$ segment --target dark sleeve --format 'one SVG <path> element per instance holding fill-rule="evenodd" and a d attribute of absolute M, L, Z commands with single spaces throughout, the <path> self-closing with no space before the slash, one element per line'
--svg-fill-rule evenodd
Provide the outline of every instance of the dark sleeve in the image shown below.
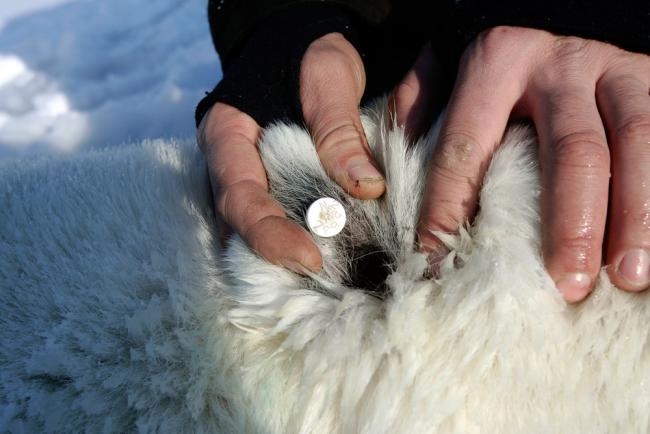
<path fill-rule="evenodd" d="M 446 63 L 456 64 L 464 48 L 482 31 L 494 26 L 505 25 L 535 28 L 552 32 L 558 34 L 575 36 L 607 42 L 627 50 L 642 53 L 650 53 L 650 0 L 624 0 L 613 1 L 593 0 L 549 0 L 541 2 L 518 0 L 483 1 L 479 0 L 445 0 L 446 9 L 444 13 L 448 18 L 440 28 L 434 30 L 434 42 L 437 51 L 444 59 Z"/>
<path fill-rule="evenodd" d="M 364 64 L 367 79 L 364 100 L 383 94 L 392 88 L 414 62 L 419 50 L 429 38 L 431 25 L 429 9 L 421 7 L 415 0 L 411 0 L 385 5 L 377 0 L 378 7 L 370 7 L 372 2 L 359 1 L 359 9 L 351 7 L 355 2 L 346 2 L 346 7 L 335 1 L 304 1 L 284 2 L 270 1 L 263 12 L 257 11 L 254 16 L 236 15 L 237 8 L 244 4 L 255 4 L 256 0 L 245 0 L 227 5 L 215 0 L 210 3 L 210 24 L 215 44 L 221 58 L 224 75 L 213 91 L 207 94 L 198 104 L 195 114 L 197 126 L 213 104 L 221 102 L 237 108 L 251 116 L 263 127 L 274 121 L 281 120 L 303 123 L 299 97 L 299 77 L 300 61 L 309 44 L 319 37 L 332 32 L 341 33 L 356 48 Z M 233 26 L 227 18 L 237 17 Z M 229 29 L 220 28 L 220 23 Z"/>
<path fill-rule="evenodd" d="M 275 11 L 267 18 L 259 22 L 243 40 L 240 47 L 233 51 L 228 61 L 223 67 L 223 79 L 199 102 L 195 114 L 197 127 L 207 111 L 218 101 L 236 108 L 250 115 L 262 128 L 275 121 L 286 121 L 300 124 L 303 120 L 299 94 L 300 62 L 310 43 L 323 35 L 334 32 L 340 33 L 356 47 L 357 46 L 356 27 L 348 10 L 329 3 L 315 3 L 305 2 Z"/>
<path fill-rule="evenodd" d="M 300 4 L 330 4 L 349 9 L 370 23 L 378 24 L 384 21 L 391 11 L 391 0 L 256 0 L 209 0 L 208 7 L 208 15 L 213 42 L 220 56 L 222 65 L 224 69 L 228 67 L 249 35 L 260 23 L 273 14 Z"/>

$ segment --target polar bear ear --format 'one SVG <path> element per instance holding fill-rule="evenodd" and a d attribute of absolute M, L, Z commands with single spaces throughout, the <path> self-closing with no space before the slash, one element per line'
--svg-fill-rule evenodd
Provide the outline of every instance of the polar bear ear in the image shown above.
<path fill-rule="evenodd" d="M 349 291 L 362 291 L 382 300 L 390 294 L 385 280 L 395 269 L 400 258 L 413 251 L 419 199 L 425 173 L 429 141 L 413 146 L 405 139 L 403 131 L 388 122 L 385 97 L 363 111 L 362 118 L 370 149 L 388 180 L 388 189 L 383 197 L 376 200 L 357 200 L 349 195 L 327 175 L 321 164 L 314 145 L 307 131 L 297 126 L 277 123 L 266 129 L 259 144 L 260 153 L 267 172 L 271 194 L 283 207 L 289 217 L 307 229 L 305 222 L 306 212 L 313 202 L 324 197 L 334 198 L 344 206 L 347 216 L 347 222 L 342 232 L 331 239 L 313 235 L 323 257 L 324 269 L 319 275 L 308 278 L 301 284 L 312 289 L 339 296 Z"/>

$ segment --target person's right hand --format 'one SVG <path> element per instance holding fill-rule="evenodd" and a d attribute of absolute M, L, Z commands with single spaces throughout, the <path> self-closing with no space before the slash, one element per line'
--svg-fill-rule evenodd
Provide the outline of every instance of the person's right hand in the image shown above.
<path fill-rule="evenodd" d="M 257 149 L 261 128 L 252 117 L 229 105 L 217 102 L 203 118 L 197 131 L 197 141 L 206 158 L 214 197 L 214 203 L 223 234 L 229 226 L 240 235 L 249 246 L 267 260 L 302 274 L 307 271 L 318 272 L 322 267 L 322 258 L 310 234 L 294 222 L 289 221 L 281 207 L 269 194 L 266 173 Z M 359 116 L 359 104 L 364 91 L 366 78 L 362 61 L 355 48 L 339 33 L 330 33 L 311 43 L 302 59 L 300 69 L 300 97 L 304 118 L 324 167 L 328 174 L 351 195 L 360 198 L 378 198 L 385 190 L 384 178 L 372 161 Z"/>
<path fill-rule="evenodd" d="M 418 232 L 421 247 L 439 256 L 444 247 L 435 232 L 455 232 L 463 222 L 472 219 L 477 209 L 479 193 L 485 173 L 511 118 L 532 119 L 538 136 L 540 175 L 541 251 L 547 271 L 567 301 L 576 302 L 585 298 L 595 287 L 604 258 L 612 283 L 626 291 L 647 290 L 650 284 L 650 55 L 626 51 L 604 42 L 554 34 L 536 29 L 502 26 L 483 31 L 465 50 L 430 167 L 420 217 Z"/>

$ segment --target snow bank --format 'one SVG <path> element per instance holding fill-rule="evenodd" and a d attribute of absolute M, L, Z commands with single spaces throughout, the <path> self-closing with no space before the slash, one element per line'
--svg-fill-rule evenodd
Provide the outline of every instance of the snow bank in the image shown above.
<path fill-rule="evenodd" d="M 129 141 L 153 137 L 188 136 L 194 133 L 193 109 L 205 91 L 211 89 L 221 76 L 220 67 L 209 36 L 205 0 L 158 0 L 154 2 L 139 0 L 80 0 L 64 2 L 60 0 L 33 0 L 19 4 L 0 6 L 0 137 L 0 158 L 37 153 L 70 152 L 83 147 L 114 146 Z"/>

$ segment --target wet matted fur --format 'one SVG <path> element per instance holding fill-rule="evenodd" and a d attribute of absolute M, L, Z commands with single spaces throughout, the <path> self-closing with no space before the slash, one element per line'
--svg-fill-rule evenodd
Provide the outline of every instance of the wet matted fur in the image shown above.
<path fill-rule="evenodd" d="M 123 148 L 89 152 L 79 156 L 1 166 L 0 180 L 0 431 L 99 432 L 141 432 L 386 433 L 591 433 L 648 432 L 650 412 L 648 334 L 650 314 L 648 295 L 617 291 L 602 272 L 596 292 L 578 306 L 567 306 L 544 270 L 539 250 L 538 179 L 533 133 L 523 127 L 511 128 L 490 166 L 481 193 L 480 213 L 471 229 L 444 239 L 452 249 L 437 280 L 424 279 L 426 260 L 413 252 L 414 231 L 427 161 L 435 133 L 409 148 L 400 130 L 385 131 L 382 109 L 365 114 L 364 124 L 372 150 L 386 176 L 387 192 L 379 201 L 354 200 L 326 177 L 308 134 L 296 126 L 277 125 L 266 132 L 260 146 L 274 195 L 301 225 L 307 205 L 323 195 L 337 198 L 345 207 L 349 218 L 344 232 L 332 239 L 316 238 L 326 263 L 322 274 L 305 278 L 264 262 L 235 237 L 224 251 L 217 242 L 204 162 L 192 143 L 157 141 Z"/>

